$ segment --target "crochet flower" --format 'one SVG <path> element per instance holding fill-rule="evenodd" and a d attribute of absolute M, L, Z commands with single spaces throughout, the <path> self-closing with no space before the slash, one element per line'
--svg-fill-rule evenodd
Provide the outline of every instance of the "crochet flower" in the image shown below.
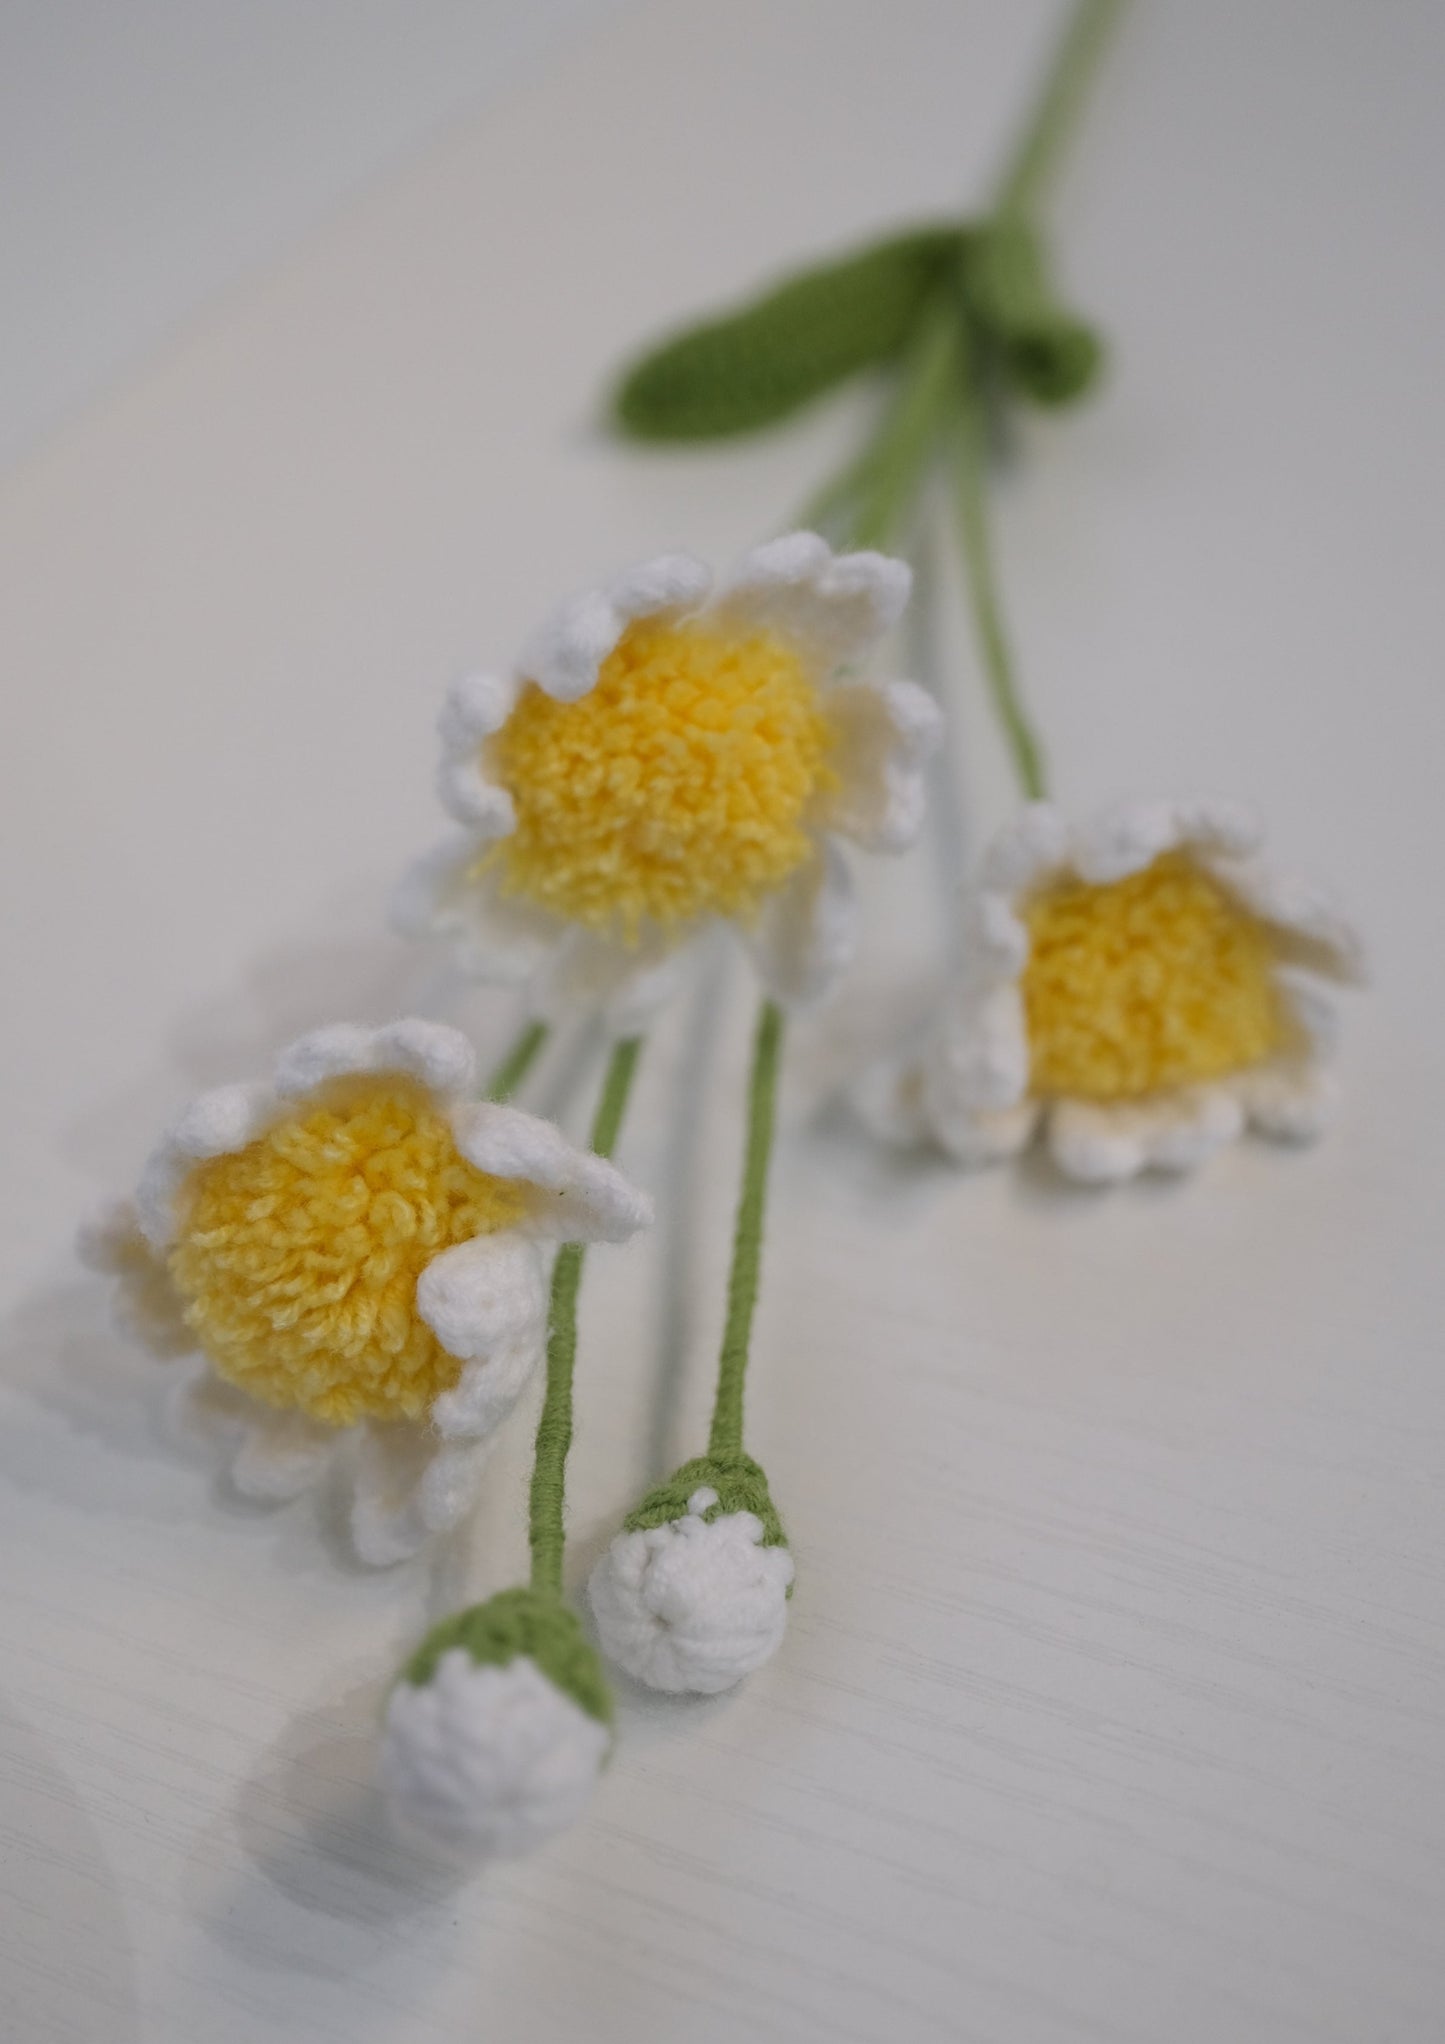
<path fill-rule="evenodd" d="M 523 1854 L 575 1820 L 581 1814 L 611 1747 L 611 1700 L 597 1660 L 571 1610 L 532 1589 L 508 1590 L 436 1627 L 403 1672 L 388 1705 L 380 1762 L 381 1785 L 396 1826 L 410 1840 L 454 1859 Z"/>
<path fill-rule="evenodd" d="M 940 725 L 933 700 L 912 682 L 864 680 L 855 665 L 898 619 L 910 590 L 909 568 L 874 552 L 835 555 L 820 537 L 800 532 L 755 549 L 711 596 L 708 569 L 684 554 L 656 558 L 558 609 L 510 676 L 469 676 L 452 690 L 442 718 L 441 800 L 465 830 L 411 870 L 397 899 L 397 920 L 409 934 L 446 937 L 464 969 L 481 978 L 532 978 L 537 1006 L 602 1000 L 620 1017 L 643 1013 L 669 989 L 672 962 L 688 938 L 720 920 L 738 929 L 770 991 L 790 1004 L 822 996 L 852 956 L 855 922 L 851 883 L 836 840 L 893 853 L 913 841 L 923 810 L 922 766 Z"/>
<path fill-rule="evenodd" d="M 470 1508 L 488 1440 L 512 1408 L 545 1346 L 547 1314 L 546 1245 L 561 1240 L 624 1240 L 650 1219 L 650 1203 L 607 1161 L 575 1149 L 550 1125 L 512 1108 L 476 1100 L 473 1051 L 455 1029 L 412 1019 L 378 1029 L 342 1023 L 304 1036 L 280 1054 L 273 1081 L 223 1087 L 195 1098 L 153 1154 L 134 1200 L 82 1240 L 82 1253 L 120 1279 L 121 1318 L 162 1355 L 199 1348 L 207 1364 L 185 1389 L 187 1411 L 239 1435 L 231 1475 L 245 1494 L 277 1500 L 297 1495 L 321 1474 L 344 1435 L 360 1434 L 351 1528 L 361 1557 L 376 1564 L 403 1558 Z"/>
<path fill-rule="evenodd" d="M 637 1680 L 660 1691 L 711 1694 L 726 1689 L 768 1662 L 781 1644 L 795 1568 L 761 1468 L 748 1457 L 726 1462 L 704 1457 L 684 1465 L 628 1518 L 590 1578 L 589 1595 L 603 1651 Z"/>
<path fill-rule="evenodd" d="M 918 1053 L 868 1074 L 858 1104 L 877 1131 L 905 1141 L 930 1137 L 967 1165 L 1016 1153 L 1043 1123 L 1052 1155 L 1067 1175 L 1092 1182 L 1126 1179 L 1144 1168 L 1187 1171 L 1248 1126 L 1279 1139 L 1307 1139 L 1323 1129 L 1335 1097 L 1329 1062 L 1333 1013 L 1320 979 L 1356 982 L 1363 976 L 1359 939 L 1329 898 L 1317 888 L 1278 873 L 1259 859 L 1260 827 L 1238 804 L 1216 799 L 1130 801 L 1073 826 L 1049 803 L 1031 804 L 993 841 L 968 911 L 966 975 Z"/>

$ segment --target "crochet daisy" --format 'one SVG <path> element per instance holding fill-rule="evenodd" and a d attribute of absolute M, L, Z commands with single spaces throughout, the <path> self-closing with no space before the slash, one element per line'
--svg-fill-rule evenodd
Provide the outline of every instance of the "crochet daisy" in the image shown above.
<path fill-rule="evenodd" d="M 878 1131 L 904 1141 L 931 1137 L 961 1162 L 974 1164 L 1016 1153 L 1042 1124 L 1054 1159 L 1067 1174 L 1082 1181 L 1118 1181 L 1147 1168 L 1187 1171 L 1248 1126 L 1277 1138 L 1305 1140 L 1323 1129 L 1333 1103 L 1332 1010 L 1320 980 L 1359 982 L 1363 971 L 1359 938 L 1326 894 L 1261 862 L 1259 825 L 1238 804 L 1218 799 L 1128 801 L 1074 826 L 1048 802 L 1027 806 L 991 845 L 969 905 L 965 975 L 918 1053 L 867 1075 L 858 1104 Z"/>
<path fill-rule="evenodd" d="M 273 1081 L 224 1087 L 196 1097 L 152 1155 L 136 1195 L 82 1241 L 89 1261 L 119 1278 L 122 1320 L 162 1355 L 199 1348 L 206 1364 L 183 1390 L 187 1416 L 216 1423 L 236 1438 L 231 1474 L 244 1494 L 278 1500 L 296 1496 L 322 1474 L 343 1437 L 359 1435 L 351 1529 L 361 1557 L 377 1565 L 402 1558 L 463 1516 L 474 1500 L 483 1454 L 545 1350 L 548 1246 L 559 1241 L 624 1240 L 651 1219 L 650 1203 L 608 1161 L 573 1148 L 553 1126 L 513 1108 L 475 1099 L 474 1055 L 464 1036 L 443 1025 L 413 1020 L 376 1028 L 341 1023 L 304 1036 L 279 1055 Z"/>
<path fill-rule="evenodd" d="M 908 846 L 922 821 L 924 760 L 939 731 L 936 705 L 916 684 L 865 680 L 856 665 L 902 613 L 911 578 L 905 564 L 871 551 L 836 555 L 819 536 L 799 532 L 754 550 L 716 591 L 704 565 L 683 554 L 657 558 L 560 607 L 510 676 L 469 676 L 452 690 L 442 717 L 441 800 L 464 829 L 411 870 L 397 900 L 397 920 L 408 933 L 447 938 L 464 969 L 481 978 L 534 978 L 536 1005 L 599 1000 L 634 1018 L 665 994 L 679 947 L 719 920 L 738 929 L 769 991 L 792 1004 L 825 994 L 852 955 L 855 922 L 851 883 L 837 840 L 892 853 Z"/>

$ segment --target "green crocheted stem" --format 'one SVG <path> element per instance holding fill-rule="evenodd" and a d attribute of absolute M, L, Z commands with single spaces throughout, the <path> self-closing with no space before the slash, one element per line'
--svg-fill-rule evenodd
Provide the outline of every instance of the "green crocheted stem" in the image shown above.
<path fill-rule="evenodd" d="M 995 207 L 999 213 L 1036 211 L 1074 129 L 1098 62 L 1123 12 L 1125 0 L 1079 0 L 1053 55 L 1041 89 L 1031 106 L 998 186 Z"/>
<path fill-rule="evenodd" d="M 432 1629 L 404 1667 L 399 1678 L 419 1687 L 431 1681 L 441 1657 L 453 1649 L 463 1649 L 477 1665 L 503 1667 L 522 1655 L 528 1657 L 561 1690 L 592 1718 L 610 1726 L 614 1704 L 597 1655 L 585 1636 L 577 1615 L 554 1597 L 517 1586 L 442 1621 Z"/>
<path fill-rule="evenodd" d="M 744 1165 L 735 1226 L 726 1315 L 709 1441 L 710 1454 L 735 1461 L 742 1455 L 744 1383 L 749 1355 L 751 1331 L 759 1284 L 768 1174 L 774 1134 L 776 1089 L 785 1022 L 778 1004 L 766 999 L 759 1012 L 749 1084 Z"/>
<path fill-rule="evenodd" d="M 1018 217 L 1005 216 L 989 222 L 971 238 L 964 267 L 964 292 L 973 324 L 983 329 L 1011 384 L 1034 403 L 1060 407 L 1085 395 L 1096 382 L 1103 360 L 1103 344 L 1094 330 L 1060 304 L 1049 281 L 1041 239 L 1031 225 Z"/>
<path fill-rule="evenodd" d="M 987 456 L 985 419 L 978 384 L 976 351 L 963 339 L 956 360 L 954 436 L 956 444 L 954 475 L 956 515 L 970 603 L 990 698 L 1024 797 L 1038 800 L 1047 792 L 1041 745 L 1022 704 L 1000 606 L 988 526 L 986 494 Z"/>
<path fill-rule="evenodd" d="M 701 1514 L 708 1521 L 732 1512 L 749 1511 L 757 1515 L 764 1527 L 763 1545 L 787 1545 L 786 1536 L 762 1467 L 747 1455 L 730 1456 L 706 1455 L 685 1462 L 666 1482 L 651 1490 L 624 1523 L 625 1531 L 647 1530 L 686 1516 L 689 1499 L 702 1487 L 716 1491 L 719 1502 Z"/>
<path fill-rule="evenodd" d="M 500 1104 L 510 1100 L 522 1083 L 545 1044 L 550 1033 L 549 1024 L 540 1020 L 533 1020 L 524 1026 L 489 1079 L 483 1097 L 488 1101 Z"/>
<path fill-rule="evenodd" d="M 813 497 L 799 515 L 798 526 L 828 534 L 840 543 L 886 550 L 897 545 L 920 492 L 921 480 L 933 457 L 951 394 L 955 357 L 956 313 L 950 292 L 941 292 L 921 317 L 902 364 L 893 398 L 878 428 L 859 455 Z"/>
<path fill-rule="evenodd" d="M 583 1244 L 567 1243 L 557 1253 L 552 1280 L 544 1403 L 537 1431 L 530 1491 L 529 1529 L 532 1589 L 561 1597 L 565 1545 L 565 1469 L 573 1431 L 573 1384 L 577 1339 L 577 1306 L 584 1256 Z M 640 1052 L 639 1038 L 621 1040 L 612 1052 L 592 1130 L 591 1145 L 596 1154 L 609 1158 L 616 1144 Z"/>
<path fill-rule="evenodd" d="M 959 239 L 956 225 L 916 228 L 792 276 L 732 314 L 687 329 L 646 354 L 625 373 L 612 403 L 617 424 L 633 438 L 656 441 L 713 439 L 751 431 L 775 423 L 859 371 L 897 356 L 913 331 L 922 306 L 953 259 Z"/>

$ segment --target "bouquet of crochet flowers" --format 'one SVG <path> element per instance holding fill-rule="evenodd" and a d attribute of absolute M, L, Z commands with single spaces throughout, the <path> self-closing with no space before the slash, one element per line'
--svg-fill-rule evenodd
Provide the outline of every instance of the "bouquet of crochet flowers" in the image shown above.
<path fill-rule="evenodd" d="M 525 1851 L 578 1816 L 613 1743 L 606 1659 L 654 1690 L 707 1695 L 736 1685 L 779 1651 L 795 1582 L 785 1526 L 743 1422 L 779 1078 L 790 1012 L 827 1000 L 854 953 L 853 858 L 904 852 L 924 828 L 925 770 L 943 725 L 943 694 L 893 674 L 888 647 L 911 593 L 908 553 L 947 473 L 984 676 L 1016 769 L 1022 803 L 960 886 L 958 967 L 914 1032 L 856 1075 L 858 1137 L 937 1148 L 964 1167 L 1007 1159 L 1041 1139 L 1064 1175 L 1092 1183 L 1191 1168 L 1247 1128 L 1294 1141 L 1317 1134 L 1332 1108 L 1330 983 L 1360 977 L 1359 942 L 1328 895 L 1263 861 L 1259 825 L 1233 800 L 1197 794 L 1132 799 L 1075 819 L 1048 800 L 1042 748 L 1017 689 L 988 541 L 989 457 L 1015 406 L 1065 407 L 1088 394 L 1103 362 L 1098 336 L 1057 297 L 1041 214 L 1045 192 L 1118 0 L 1082 0 L 990 208 L 978 219 L 933 222 L 812 268 L 644 355 L 614 394 L 617 429 L 638 440 L 704 441 L 765 428 L 856 375 L 881 385 L 877 426 L 783 536 L 763 541 L 720 576 L 685 551 L 643 561 L 560 603 L 510 666 L 463 677 L 441 709 L 438 791 L 451 831 L 400 879 L 397 924 L 475 978 L 524 986 L 526 1025 L 483 1085 L 466 1037 L 438 1020 L 322 1024 L 282 1051 L 273 1071 L 200 1095 L 176 1117 L 125 1200 L 86 1231 L 83 1254 L 113 1277 L 122 1320 L 160 1356 L 193 1356 L 171 1397 L 177 1419 L 221 1444 L 235 1485 L 252 1498 L 288 1500 L 344 1461 L 356 1552 L 376 1566 L 401 1560 L 467 1518 L 493 1441 L 539 1370 L 545 1379 L 528 1502 L 531 1577 L 445 1619 L 423 1638 L 390 1691 L 379 1760 L 401 1828 L 457 1856 Z M 760 989 L 725 1319 L 708 1439 L 628 1514 L 590 1577 L 591 1631 L 565 1595 L 566 1487 L 585 1247 L 624 1243 L 652 1219 L 651 1199 L 613 1162 L 653 1018 L 683 978 L 691 950 L 722 925 L 736 937 Z M 513 1103 L 554 1029 L 579 1012 L 599 1021 L 610 1046 L 587 1149 Z"/>

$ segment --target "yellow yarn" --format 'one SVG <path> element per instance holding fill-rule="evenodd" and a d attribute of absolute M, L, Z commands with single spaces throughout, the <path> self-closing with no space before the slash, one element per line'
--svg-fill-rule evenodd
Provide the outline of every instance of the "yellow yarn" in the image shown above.
<path fill-rule="evenodd" d="M 489 850 L 482 864 L 499 866 L 503 892 L 525 897 L 557 915 L 633 943 L 646 922 L 666 929 L 708 914 L 749 920 L 763 901 L 809 854 L 806 817 L 819 794 L 837 784 L 828 759 L 835 740 L 805 660 L 769 633 L 731 635 L 697 625 L 647 621 L 631 626 L 603 665 L 596 686 L 578 702 L 563 705 L 530 684 L 504 729 L 488 744 L 487 771 L 512 794 L 517 820 L 514 832 Z"/>
<path fill-rule="evenodd" d="M 1035 1094 L 1096 1099 L 1127 1098 L 1244 1069 L 1279 1049 L 1288 1031 L 1288 1016 L 1275 979 L 1270 935 L 1210 876 L 1183 855 L 1171 852 L 1136 874 L 1103 886 L 1067 881 L 1040 893 L 1024 908 L 1031 950 L 1022 981 Z"/>
<path fill-rule="evenodd" d="M 333 1081 L 243 1150 L 198 1164 L 188 1183 L 189 1205 L 169 1266 L 190 1323 L 219 1374 L 270 1405 L 293 1407 L 338 1426 L 365 1418 L 417 1418 L 459 1378 L 461 1363 L 445 1352 L 415 1310 L 415 1282 L 430 1260 L 453 1245 L 510 1226 L 524 1212 L 525 1192 L 518 1183 L 480 1172 L 462 1158 L 445 1121 L 420 1085 L 393 1076 Z"/>

